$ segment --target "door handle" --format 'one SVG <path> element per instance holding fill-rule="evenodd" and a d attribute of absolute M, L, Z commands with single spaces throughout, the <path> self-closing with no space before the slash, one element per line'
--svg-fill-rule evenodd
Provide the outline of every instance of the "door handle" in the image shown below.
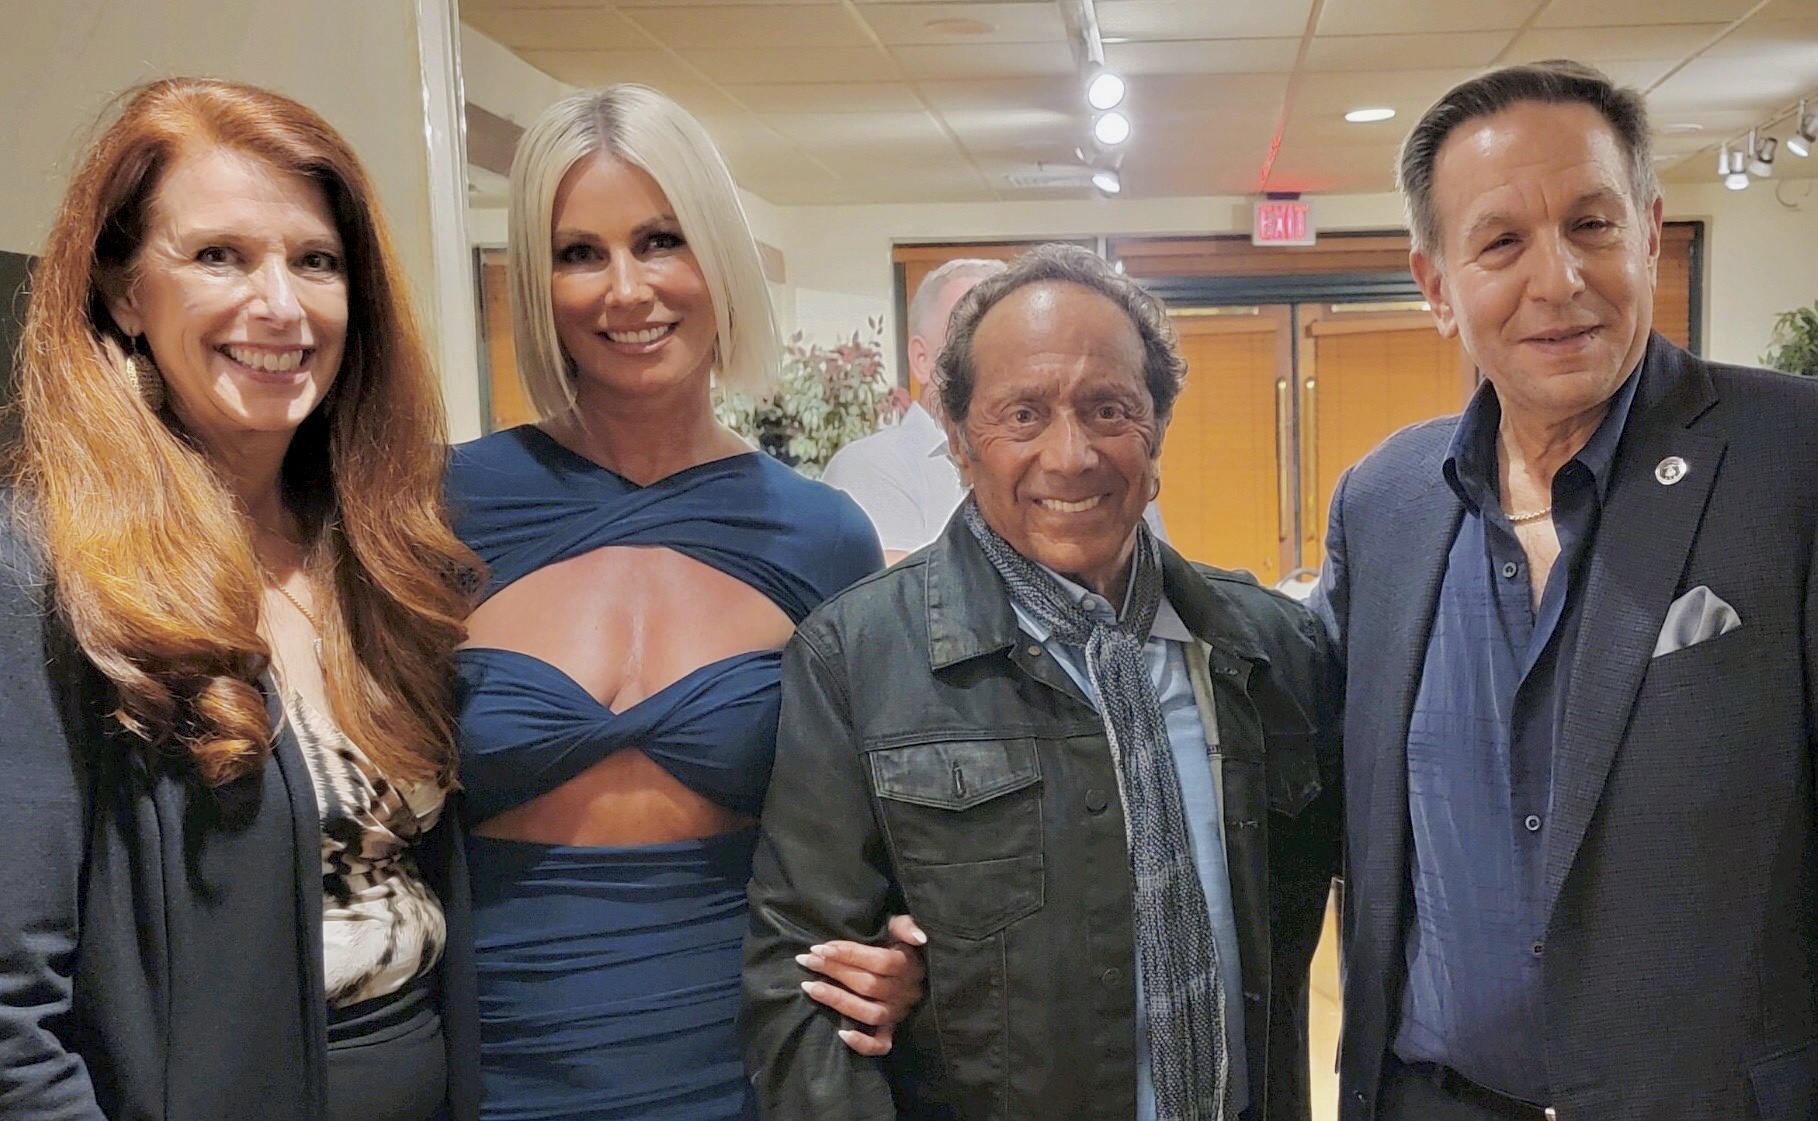
<path fill-rule="evenodd" d="M 1278 378 L 1276 382 L 1276 425 L 1278 476 L 1278 514 L 1279 540 L 1286 541 L 1293 535 L 1294 501 L 1291 465 L 1293 445 L 1292 391 L 1288 378 Z"/>

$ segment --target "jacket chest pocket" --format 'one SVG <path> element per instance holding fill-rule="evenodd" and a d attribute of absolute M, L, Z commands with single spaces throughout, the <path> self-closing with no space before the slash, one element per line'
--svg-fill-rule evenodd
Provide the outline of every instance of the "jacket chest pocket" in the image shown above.
<path fill-rule="evenodd" d="M 907 902 L 918 922 L 968 938 L 984 938 L 1039 909 L 1043 904 L 1042 785 L 1038 754 L 1031 739 L 939 741 L 871 750 L 868 757 L 873 788 Z"/>

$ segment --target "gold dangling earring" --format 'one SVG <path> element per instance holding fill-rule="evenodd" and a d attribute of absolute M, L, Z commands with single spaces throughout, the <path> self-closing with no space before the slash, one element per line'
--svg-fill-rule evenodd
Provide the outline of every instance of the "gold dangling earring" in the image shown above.
<path fill-rule="evenodd" d="M 154 363 L 148 356 L 142 355 L 135 350 L 127 358 L 127 372 L 129 385 L 151 411 L 157 412 L 164 402 L 165 390 L 161 375 Z"/>

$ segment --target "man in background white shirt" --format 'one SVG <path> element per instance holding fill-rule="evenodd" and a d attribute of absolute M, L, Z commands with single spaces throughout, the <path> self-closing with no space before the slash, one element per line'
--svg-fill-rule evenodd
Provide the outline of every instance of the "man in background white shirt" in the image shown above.
<path fill-rule="evenodd" d="M 978 282 L 1007 268 L 1003 261 L 960 257 L 942 264 L 925 276 L 912 296 L 907 315 L 910 336 L 907 346 L 913 402 L 898 423 L 848 444 L 831 458 L 821 479 L 850 494 L 874 524 L 888 565 L 938 538 L 966 490 L 947 452 L 947 440 L 939 415 L 938 393 L 932 388 L 932 377 L 953 308 Z M 1151 502 L 1144 515 L 1153 532 L 1166 542 L 1158 508 Z"/>
<path fill-rule="evenodd" d="M 947 455 L 947 439 L 938 417 L 938 396 L 931 388 L 931 379 L 953 307 L 977 282 L 1006 268 L 1002 261 L 962 257 L 942 264 L 922 279 L 908 307 L 910 391 L 914 400 L 899 422 L 845 446 L 830 459 L 822 480 L 849 493 L 875 524 L 887 562 L 892 564 L 936 538 L 965 494 L 958 472 Z"/>

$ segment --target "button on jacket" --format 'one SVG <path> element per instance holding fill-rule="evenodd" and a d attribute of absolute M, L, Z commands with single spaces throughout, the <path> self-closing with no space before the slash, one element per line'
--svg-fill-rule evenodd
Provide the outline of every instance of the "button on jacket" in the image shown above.
<path fill-rule="evenodd" d="M 1096 1119 L 1127 1121 L 1136 1113 L 1136 973 L 1131 873 L 1117 779 L 1102 722 L 1065 669 L 1020 630 L 1004 585 L 960 519 L 930 547 L 831 600 L 804 623 L 786 651 L 778 753 L 753 873 L 742 1038 L 759 1098 L 769 1118 Z M 1242 577 L 1194 567 L 1163 547 L 1164 592 L 1200 645 L 1219 739 L 1226 853 L 1243 976 L 1245 1053 L 1253 1119 L 1306 1117 L 1305 980 L 1337 858 L 1335 698 L 1324 635 L 1305 610 Z M 886 1060 L 857 1057 L 837 1037 L 842 1019 L 805 998 L 795 955 L 823 939 L 881 940 L 889 913 L 907 909 L 927 931 L 928 999 L 901 1028 Z"/>

